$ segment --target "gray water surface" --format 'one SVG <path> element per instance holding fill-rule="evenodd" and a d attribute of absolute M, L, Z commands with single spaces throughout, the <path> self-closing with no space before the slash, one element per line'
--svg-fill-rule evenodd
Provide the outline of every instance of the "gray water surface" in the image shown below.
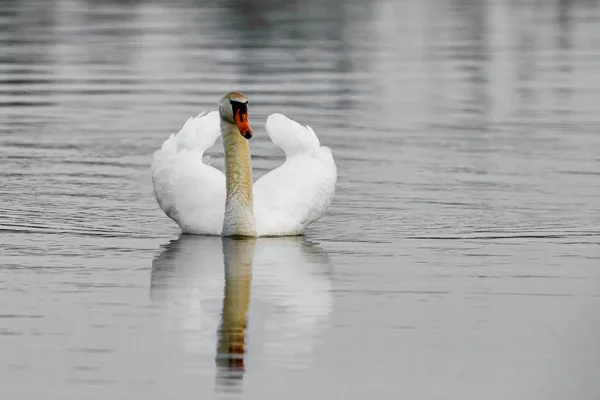
<path fill-rule="evenodd" d="M 2 0 L 0 8 L 0 398 L 5 399 L 283 399 L 600 399 L 600 315 L 600 2 L 592 0 L 550 1 L 356 1 L 322 0 L 186 1 Z M 191 116 L 215 107 L 221 95 L 240 89 L 250 98 L 251 147 L 255 178 L 282 163 L 284 154 L 270 142 L 262 126 L 269 113 L 280 112 L 312 128 L 333 151 L 339 174 L 336 197 L 326 215 L 310 227 L 304 237 L 234 241 L 184 235 L 159 209 L 153 198 L 150 171 L 152 153 Z M 216 166 L 224 164 L 220 141 L 210 152 Z"/>

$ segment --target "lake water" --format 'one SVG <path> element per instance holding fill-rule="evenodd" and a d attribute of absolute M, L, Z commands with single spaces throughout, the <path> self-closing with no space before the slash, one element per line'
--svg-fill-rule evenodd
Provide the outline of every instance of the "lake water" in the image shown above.
<path fill-rule="evenodd" d="M 321 0 L 187 1 L 2 0 L 0 12 L 0 398 L 5 399 L 342 399 L 600 399 L 600 165 L 600 2 L 592 0 L 551 1 L 449 0 L 362 1 Z M 159 209 L 153 197 L 150 170 L 152 153 L 191 116 L 215 107 L 221 95 L 232 90 L 241 90 L 251 99 L 250 118 L 255 134 L 251 142 L 255 178 L 282 163 L 283 153 L 270 142 L 263 128 L 266 116 L 278 111 L 314 128 L 324 145 L 332 147 L 339 173 L 336 197 L 324 218 L 311 225 L 304 237 L 236 241 L 184 235 Z M 224 163 L 220 142 L 210 152 L 217 167 Z"/>

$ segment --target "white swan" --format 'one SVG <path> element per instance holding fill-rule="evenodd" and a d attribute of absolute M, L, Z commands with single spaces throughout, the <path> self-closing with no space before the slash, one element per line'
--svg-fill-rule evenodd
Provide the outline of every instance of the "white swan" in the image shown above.
<path fill-rule="evenodd" d="M 268 117 L 265 125 L 266 131 L 272 142 L 286 153 L 285 163 L 252 183 L 252 171 L 248 141 L 253 136 L 248 120 L 248 102 L 245 96 L 237 91 L 224 95 L 219 104 L 219 110 L 201 114 L 188 120 L 177 134 L 171 135 L 155 153 L 152 165 L 152 174 L 155 198 L 163 212 L 180 226 L 184 233 L 229 236 L 277 236 L 300 235 L 307 226 L 321 217 L 333 198 L 337 176 L 337 169 L 329 148 L 320 145 L 319 140 L 311 127 L 303 126 L 281 114 L 273 114 Z M 225 175 L 217 169 L 203 162 L 204 152 L 214 144 L 220 133 L 222 137 L 225 155 Z"/>

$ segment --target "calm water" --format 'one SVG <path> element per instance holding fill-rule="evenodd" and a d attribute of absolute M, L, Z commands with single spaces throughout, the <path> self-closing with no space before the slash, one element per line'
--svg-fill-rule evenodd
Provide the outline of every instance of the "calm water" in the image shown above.
<path fill-rule="evenodd" d="M 2 0 L 0 10 L 0 399 L 189 399 L 193 398 L 296 399 L 600 399 L 600 313 L 600 1 L 335 1 L 169 1 Z M 222 93 L 239 89 L 249 96 L 255 137 L 250 141 L 256 178 L 281 163 L 284 154 L 270 143 L 262 127 L 267 114 L 281 112 L 313 128 L 334 153 L 340 171 L 336 197 L 326 216 L 310 227 L 304 238 L 262 239 L 242 242 L 186 236 L 154 204 L 149 167 L 153 151 L 190 116 L 215 107 Z M 220 141 L 211 152 L 216 165 L 223 165 Z"/>

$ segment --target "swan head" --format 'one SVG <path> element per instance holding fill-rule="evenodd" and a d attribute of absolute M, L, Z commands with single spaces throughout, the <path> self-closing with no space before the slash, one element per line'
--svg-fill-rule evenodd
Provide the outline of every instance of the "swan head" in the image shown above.
<path fill-rule="evenodd" d="M 222 120 L 231 124 L 235 124 L 244 138 L 249 139 L 252 137 L 253 133 L 248 120 L 248 101 L 245 95 L 239 92 L 230 92 L 222 97 L 219 106 L 219 113 Z"/>

